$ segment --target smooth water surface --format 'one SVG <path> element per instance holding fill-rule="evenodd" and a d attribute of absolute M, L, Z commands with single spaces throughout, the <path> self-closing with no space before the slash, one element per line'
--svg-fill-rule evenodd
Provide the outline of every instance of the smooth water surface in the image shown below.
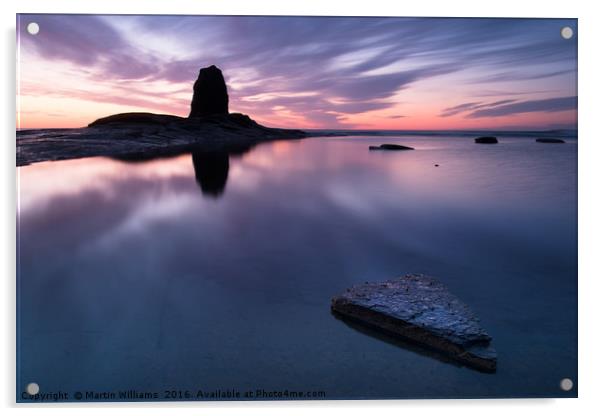
<path fill-rule="evenodd" d="M 204 390 L 324 391 L 326 398 L 348 398 L 574 396 L 577 391 L 563 392 L 559 387 L 561 378 L 577 379 L 577 282 L 576 139 L 561 145 L 535 143 L 533 138 L 505 137 L 496 145 L 477 145 L 469 137 L 323 137 L 261 144 L 243 155 L 190 155 L 136 162 L 97 158 L 42 163 L 19 168 L 18 313 L 18 390 L 33 380 L 45 391 L 137 391 Z M 498 372 L 489 375 L 445 361 L 423 350 L 395 343 L 346 324 L 330 315 L 330 298 L 358 282 L 389 279 L 405 273 L 425 273 L 437 277 L 476 312 L 498 351 Z M 368 151 L 368 146 L 394 142 L 415 147 L 414 151 L 392 152 Z"/>

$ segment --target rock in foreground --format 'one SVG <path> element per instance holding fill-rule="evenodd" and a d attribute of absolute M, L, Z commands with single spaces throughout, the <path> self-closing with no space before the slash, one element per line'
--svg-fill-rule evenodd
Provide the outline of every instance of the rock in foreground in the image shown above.
<path fill-rule="evenodd" d="M 357 321 L 391 335 L 397 336 L 445 354 L 459 362 L 484 372 L 492 372 L 496 371 L 497 353 L 490 345 L 491 338 L 480 325 L 478 319 L 468 307 L 446 289 L 442 284 L 432 277 L 415 274 L 410 274 L 399 278 L 383 282 L 372 282 L 352 287 L 342 294 L 332 299 L 331 309 L 343 317 Z"/>
<path fill-rule="evenodd" d="M 379 146 L 369 146 L 369 150 L 414 150 L 414 148 L 406 146 L 395 144 L 382 144 Z"/>
<path fill-rule="evenodd" d="M 543 143 L 551 143 L 558 144 L 565 143 L 565 141 L 561 139 L 549 138 L 540 138 L 536 139 L 536 142 Z"/>
<path fill-rule="evenodd" d="M 475 138 L 475 143 L 484 144 L 494 144 L 498 143 L 498 141 L 496 137 L 488 136 L 485 136 L 481 137 Z"/>

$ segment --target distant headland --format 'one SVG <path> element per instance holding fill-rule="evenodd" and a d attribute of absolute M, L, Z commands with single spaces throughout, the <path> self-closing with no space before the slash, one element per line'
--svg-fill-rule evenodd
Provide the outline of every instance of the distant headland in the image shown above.
<path fill-rule="evenodd" d="M 309 136 L 306 132 L 294 129 L 271 128 L 261 125 L 246 115 L 229 112 L 229 98 L 226 84 L 222 72 L 218 67 L 213 65 L 201 69 L 194 84 L 189 117 L 181 117 L 173 115 L 138 112 L 115 114 L 95 120 L 86 127 L 75 129 L 59 129 L 25 130 L 17 132 L 17 166 L 52 160 L 61 160 L 97 156 L 107 156 L 128 159 L 139 159 L 173 155 L 191 151 L 213 152 L 220 153 L 238 152 L 260 142 L 283 139 L 299 139 Z"/>

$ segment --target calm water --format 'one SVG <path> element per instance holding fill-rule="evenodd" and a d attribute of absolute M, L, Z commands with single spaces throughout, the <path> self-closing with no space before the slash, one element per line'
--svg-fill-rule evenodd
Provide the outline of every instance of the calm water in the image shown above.
<path fill-rule="evenodd" d="M 45 391 L 156 391 L 162 399 L 165 390 L 254 390 L 324 391 L 327 398 L 575 396 L 558 389 L 561 378 L 577 379 L 577 281 L 576 140 L 562 145 L 538 144 L 531 138 L 503 137 L 498 145 L 476 145 L 467 137 L 377 137 L 320 138 L 262 144 L 240 156 L 183 155 L 172 158 L 133 162 L 97 158 L 41 163 L 19 169 L 18 390 L 33 380 Z M 486 374 L 452 364 L 419 349 L 403 346 L 352 327 L 330 315 L 330 298 L 357 282 L 389 279 L 412 271 L 436 276 L 480 316 L 499 353 L 497 374 Z M 418 150 L 405 152 L 368 152 L 368 145 L 386 142 L 410 145 Z"/>

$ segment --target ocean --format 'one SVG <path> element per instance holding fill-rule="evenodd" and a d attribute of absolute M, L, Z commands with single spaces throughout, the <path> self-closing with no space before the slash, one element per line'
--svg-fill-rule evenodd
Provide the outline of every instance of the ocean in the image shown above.
<path fill-rule="evenodd" d="M 499 145 L 474 144 L 474 132 L 339 132 L 345 135 L 263 143 L 239 155 L 184 154 L 174 157 L 141 161 L 118 160 L 100 157 L 35 164 L 18 168 L 18 306 L 17 387 L 35 381 L 43 391 L 114 394 L 117 399 L 157 393 L 161 399 L 217 399 L 211 392 L 266 392 L 265 399 L 281 399 L 283 391 L 304 393 L 291 398 L 348 399 L 577 396 L 577 140 L 574 134 L 550 131 L 549 137 L 562 135 L 566 144 L 536 144 L 537 132 L 497 132 Z M 420 347 L 405 344 L 335 318 L 330 311 L 330 299 L 356 283 L 391 279 L 409 272 L 433 275 L 475 311 L 498 352 L 498 372 L 489 375 L 459 365 Z M 390 142 L 416 148 L 412 151 L 369 151 L 367 146 Z M 562 378 L 573 378 L 575 389 L 565 393 L 558 387 Z"/>

